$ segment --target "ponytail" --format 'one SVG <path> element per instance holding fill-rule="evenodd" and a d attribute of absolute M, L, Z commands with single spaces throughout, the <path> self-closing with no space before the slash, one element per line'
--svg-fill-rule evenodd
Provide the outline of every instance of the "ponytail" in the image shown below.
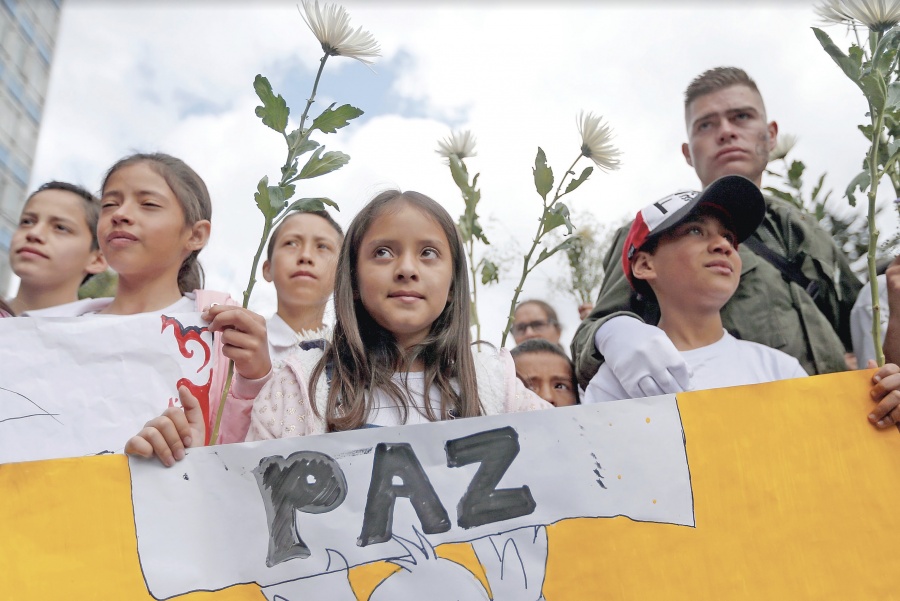
<path fill-rule="evenodd" d="M 204 287 L 205 274 L 198 260 L 199 251 L 193 251 L 184 261 L 181 266 L 178 275 L 178 286 L 182 295 Z"/>

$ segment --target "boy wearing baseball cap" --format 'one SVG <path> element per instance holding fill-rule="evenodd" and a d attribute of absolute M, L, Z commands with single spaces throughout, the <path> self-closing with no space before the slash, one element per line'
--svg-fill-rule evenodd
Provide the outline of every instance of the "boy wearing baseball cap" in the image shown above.
<path fill-rule="evenodd" d="M 686 191 L 676 193 L 646 207 L 638 213 L 625 241 L 622 259 L 624 272 L 633 289 L 642 296 L 655 296 L 660 309 L 659 328 L 663 330 L 683 357 L 691 372 L 691 389 L 703 389 L 759 383 L 807 376 L 797 359 L 770 347 L 735 338 L 723 329 L 720 311 L 736 290 L 740 279 L 742 263 L 736 247 L 752 234 L 763 220 L 766 208 L 764 199 L 758 187 L 744 176 L 731 175 L 718 178 L 702 192 Z M 605 362 L 590 382 L 583 397 L 583 403 L 630 398 Z"/>

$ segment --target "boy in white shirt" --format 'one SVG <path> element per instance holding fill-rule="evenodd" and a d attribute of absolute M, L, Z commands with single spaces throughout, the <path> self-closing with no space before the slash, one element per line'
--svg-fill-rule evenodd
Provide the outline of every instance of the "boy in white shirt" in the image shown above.
<path fill-rule="evenodd" d="M 662 315 L 657 326 L 663 330 L 683 357 L 691 371 L 691 390 L 759 383 L 807 376 L 796 359 L 780 351 L 755 343 L 736 339 L 723 329 L 720 311 L 736 290 L 740 279 L 742 263 L 736 247 L 751 235 L 763 220 L 766 208 L 764 199 L 758 187 L 750 180 L 738 175 L 729 175 L 715 180 L 703 192 L 685 191 L 676 193 L 646 207 L 639 212 L 627 236 L 623 250 L 623 268 L 630 285 L 642 296 L 655 295 Z M 630 398 L 605 362 L 584 391 L 583 404 Z"/>

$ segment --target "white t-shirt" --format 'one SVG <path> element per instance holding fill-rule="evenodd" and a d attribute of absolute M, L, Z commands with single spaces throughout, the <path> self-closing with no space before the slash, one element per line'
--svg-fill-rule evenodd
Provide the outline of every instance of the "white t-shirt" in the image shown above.
<path fill-rule="evenodd" d="M 38 310 L 22 312 L 22 316 L 37 317 L 74 317 L 97 314 L 112 303 L 114 297 L 105 297 L 95 299 L 91 298 L 79 300 L 74 302 Z M 152 313 L 184 313 L 197 311 L 194 293 L 187 293 L 173 304 L 158 311 L 152 311 Z"/>
<path fill-rule="evenodd" d="M 719 341 L 704 347 L 680 352 L 691 371 L 691 391 L 761 383 L 807 376 L 797 359 L 777 350 L 754 342 L 739 340 L 723 330 L 723 336 Z M 583 404 L 632 398 L 621 385 L 608 365 L 604 362 L 590 382 L 582 398 Z"/>
<path fill-rule="evenodd" d="M 372 394 L 371 410 L 367 419 L 366 427 L 382 427 L 426 423 L 430 422 L 425 411 L 424 392 L 424 372 L 395 373 L 390 379 L 402 389 L 409 391 L 410 400 L 407 418 L 404 423 L 402 412 L 396 401 L 381 390 L 375 390 Z M 440 417 L 440 391 L 436 385 L 432 385 L 429 392 L 429 402 L 435 415 Z"/>
<path fill-rule="evenodd" d="M 875 359 L 875 352 L 872 331 L 873 314 L 870 282 L 867 282 L 860 291 L 850 314 L 850 325 L 853 348 L 859 368 L 865 368 L 869 359 Z M 889 316 L 887 282 L 886 274 L 877 276 L 879 295 L 881 340 L 883 345 Z"/>

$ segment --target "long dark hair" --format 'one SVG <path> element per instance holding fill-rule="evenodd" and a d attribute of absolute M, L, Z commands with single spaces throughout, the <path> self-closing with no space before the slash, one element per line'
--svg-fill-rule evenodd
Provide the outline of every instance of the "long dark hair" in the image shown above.
<path fill-rule="evenodd" d="M 9 305 L 0 297 L 0 312 L 4 312 L 11 316 L 15 316 L 15 313 Z"/>
<path fill-rule="evenodd" d="M 333 367 L 325 416 L 328 431 L 354 430 L 365 425 L 370 407 L 367 401 L 375 390 L 381 390 L 397 403 L 405 422 L 410 409 L 410 398 L 405 386 L 399 386 L 391 379 L 396 372 L 406 372 L 415 361 L 420 360 L 424 363 L 424 410 L 428 419 L 434 421 L 451 417 L 469 417 L 483 414 L 479 398 L 470 340 L 468 271 L 462 243 L 451 216 L 437 202 L 420 193 L 393 190 L 380 193 L 360 211 L 349 226 L 339 254 L 334 295 L 336 318 L 332 342 L 313 371 L 309 386 L 312 409 L 319 416 L 315 400 L 315 386 L 328 364 Z M 447 305 L 432 325 L 426 338 L 408 350 L 402 349 L 390 332 L 379 326 L 364 307 L 359 294 L 357 267 L 361 241 L 376 218 L 409 205 L 430 216 L 442 229 L 448 240 L 453 262 L 453 279 Z M 435 415 L 429 400 L 429 389 L 435 385 L 440 395 L 440 415 Z M 450 384 L 455 378 L 459 392 Z"/>
<path fill-rule="evenodd" d="M 210 196 L 206 184 L 194 170 L 180 159 L 163 153 L 138 153 L 121 159 L 111 167 L 104 178 L 102 189 L 104 191 L 111 175 L 121 168 L 140 163 L 145 163 L 154 171 L 163 178 L 178 200 L 183 210 L 186 225 L 191 228 L 197 221 L 212 219 L 212 208 Z M 182 263 L 178 275 L 178 286 L 182 294 L 203 288 L 204 272 L 198 261 L 200 249 L 191 252 Z"/>

